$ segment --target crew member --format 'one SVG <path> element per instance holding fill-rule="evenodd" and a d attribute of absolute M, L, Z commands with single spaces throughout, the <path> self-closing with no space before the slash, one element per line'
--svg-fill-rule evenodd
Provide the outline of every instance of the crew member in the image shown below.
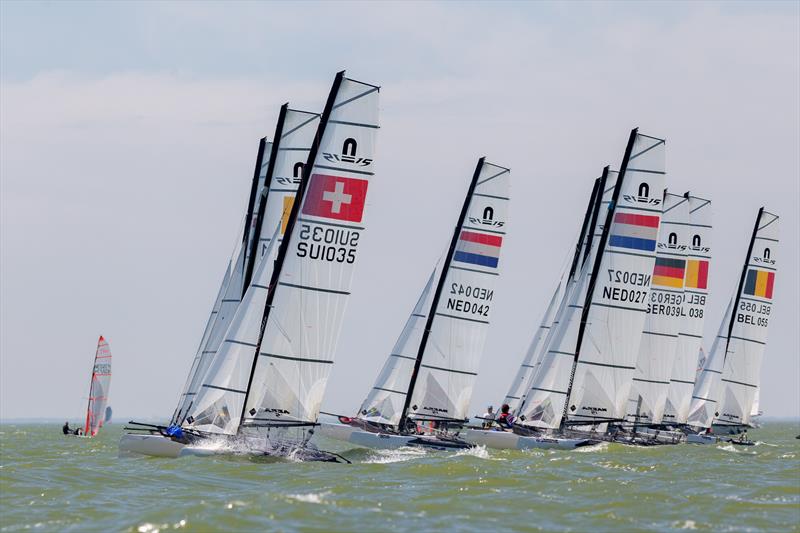
<path fill-rule="evenodd" d="M 510 408 L 508 404 L 503 404 L 501 408 L 501 413 L 497 418 L 497 422 L 501 427 L 506 428 L 512 428 L 515 417 L 510 413 Z"/>

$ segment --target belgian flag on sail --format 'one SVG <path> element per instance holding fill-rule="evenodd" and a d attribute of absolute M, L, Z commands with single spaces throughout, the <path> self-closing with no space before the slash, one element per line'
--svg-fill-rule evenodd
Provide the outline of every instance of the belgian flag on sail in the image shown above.
<path fill-rule="evenodd" d="M 685 284 L 685 288 L 708 289 L 708 276 L 709 262 L 704 260 L 699 260 L 689 259 L 687 263 Z"/>
<path fill-rule="evenodd" d="M 653 274 L 653 284 L 663 286 L 677 288 L 683 288 L 684 284 L 684 278 L 686 261 L 682 259 L 678 259 L 661 257 L 657 256 Z"/>
<path fill-rule="evenodd" d="M 744 294 L 768 299 L 772 299 L 775 273 L 756 269 L 748 269 L 743 292 Z"/>

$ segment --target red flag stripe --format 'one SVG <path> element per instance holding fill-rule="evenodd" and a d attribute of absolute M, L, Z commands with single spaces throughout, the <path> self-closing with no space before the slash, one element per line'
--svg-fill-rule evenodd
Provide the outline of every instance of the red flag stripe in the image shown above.
<path fill-rule="evenodd" d="M 656 216 L 627 213 L 620 212 L 615 214 L 614 221 L 618 223 L 647 227 L 655 228 L 659 227 L 660 217 Z"/>
<path fill-rule="evenodd" d="M 483 234 L 466 231 L 461 231 L 460 240 L 482 244 L 485 244 L 500 247 L 502 244 L 502 236 Z"/>

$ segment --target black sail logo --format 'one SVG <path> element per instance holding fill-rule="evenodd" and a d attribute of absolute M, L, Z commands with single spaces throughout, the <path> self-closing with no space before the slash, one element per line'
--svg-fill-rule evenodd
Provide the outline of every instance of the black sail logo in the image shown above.
<path fill-rule="evenodd" d="M 473 224 L 477 224 L 489 226 L 494 227 L 502 227 L 506 223 L 494 219 L 494 210 L 491 206 L 487 206 L 483 209 L 481 217 L 471 216 L 469 217 L 469 221 Z"/>
<path fill-rule="evenodd" d="M 352 138 L 348 138 L 343 142 L 341 154 L 323 152 L 323 156 L 327 161 L 337 163 L 346 163 L 361 167 L 369 166 L 374 161 L 370 158 L 357 157 L 357 150 L 358 146 L 356 140 Z"/>
<path fill-rule="evenodd" d="M 657 198 L 651 198 L 649 195 L 649 184 L 645 182 L 639 184 L 637 195 L 624 194 L 623 199 L 630 203 L 641 203 L 656 206 L 661 204 L 661 199 Z"/>

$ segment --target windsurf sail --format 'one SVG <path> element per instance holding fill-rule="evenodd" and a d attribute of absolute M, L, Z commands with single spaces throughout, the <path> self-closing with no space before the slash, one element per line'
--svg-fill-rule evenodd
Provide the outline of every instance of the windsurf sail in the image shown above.
<path fill-rule="evenodd" d="M 707 302 L 710 285 L 709 273 L 712 256 L 712 207 L 711 200 L 689 195 L 690 223 L 689 229 L 690 239 L 687 243 L 687 253 L 684 285 L 685 303 L 684 301 L 685 314 L 681 324 L 675 356 L 671 372 L 667 398 L 662 419 L 663 424 L 686 424 L 697 376 L 698 354 L 701 350 Z"/>
<path fill-rule="evenodd" d="M 95 436 L 104 423 L 109 393 L 111 377 L 111 354 L 109 343 L 100 335 L 98 342 L 91 378 L 86 420 L 83 433 L 88 436 Z"/>
<path fill-rule="evenodd" d="M 659 424 L 662 418 L 684 313 L 684 283 L 687 259 L 686 252 L 689 235 L 689 224 L 690 210 L 688 197 L 672 194 L 665 191 L 662 218 L 644 326 L 628 406 L 628 419 L 635 424 Z"/>
<path fill-rule="evenodd" d="M 315 425 L 336 349 L 359 251 L 360 238 L 366 228 L 369 184 L 374 177 L 375 146 L 378 128 L 379 87 L 347 78 L 340 72 L 335 78 L 306 163 L 302 168 L 302 178 L 287 222 L 271 279 L 262 317 L 264 326 L 258 343 L 242 405 L 240 432 L 243 428 L 305 428 Z M 282 431 L 292 439 L 309 436 Z"/>

